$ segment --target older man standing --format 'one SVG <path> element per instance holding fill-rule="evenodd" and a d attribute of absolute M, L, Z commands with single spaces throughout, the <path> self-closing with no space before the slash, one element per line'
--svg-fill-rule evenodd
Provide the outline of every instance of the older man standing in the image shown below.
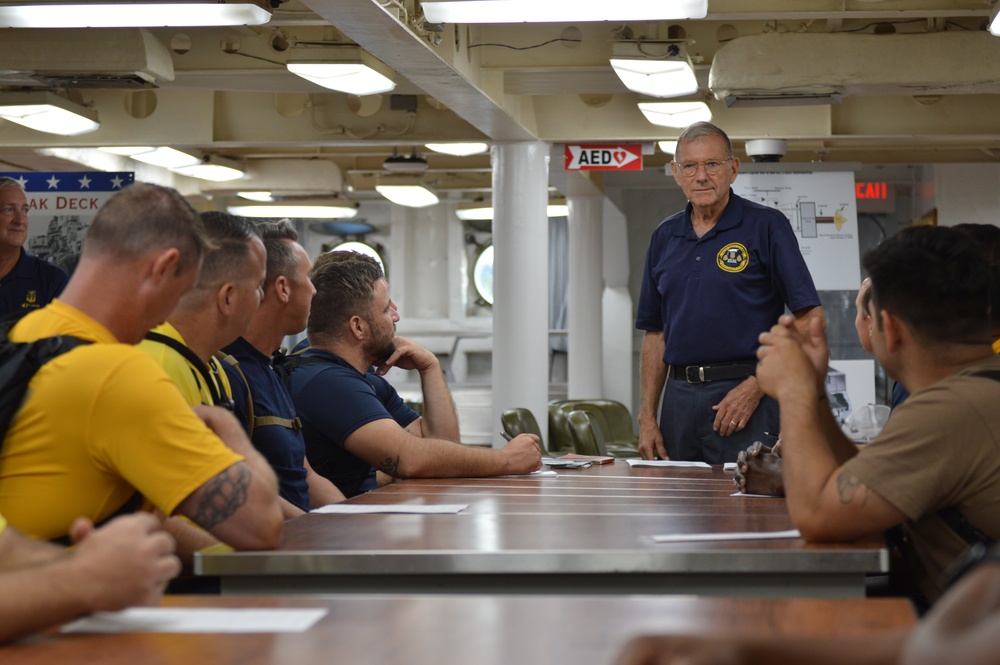
<path fill-rule="evenodd" d="M 666 219 L 655 231 L 648 249 L 635 328 L 645 331 L 640 367 L 641 391 L 639 414 L 640 452 L 646 460 L 656 457 L 717 463 L 734 462 L 740 450 L 778 428 L 778 403 L 764 395 L 754 375 L 758 333 L 771 327 L 787 306 L 802 324 L 813 316 L 822 316 L 819 298 L 789 223 L 780 212 L 735 196 L 731 188 L 740 167 L 727 134 L 711 123 L 696 123 L 681 133 L 671 170 L 689 202 L 684 210 Z M 659 421 L 657 407 L 666 384 Z"/>
<path fill-rule="evenodd" d="M 25 192 L 18 181 L 8 177 L 0 177 L 0 317 L 16 312 L 23 314 L 45 306 L 63 290 L 69 278 L 66 272 L 60 267 L 27 253 L 23 247 L 27 238 L 29 206 Z"/>

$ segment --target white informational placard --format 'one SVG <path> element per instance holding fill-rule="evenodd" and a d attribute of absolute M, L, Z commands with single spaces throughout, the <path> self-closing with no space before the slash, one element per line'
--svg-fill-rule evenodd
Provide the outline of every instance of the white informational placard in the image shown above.
<path fill-rule="evenodd" d="M 1 172 L 0 176 L 10 177 L 20 182 L 25 190 L 30 210 L 27 242 L 25 248 L 28 252 L 55 264 L 72 273 L 78 259 L 86 232 L 101 206 L 116 192 L 134 182 L 134 173 L 130 172 Z"/>
<path fill-rule="evenodd" d="M 853 172 L 756 172 L 740 173 L 732 186 L 735 193 L 753 202 L 777 209 L 789 220 L 798 240 L 801 251 L 818 290 L 857 290 L 860 285 L 860 268 L 857 213 Z"/>
<path fill-rule="evenodd" d="M 851 414 L 860 408 L 870 404 L 875 404 L 874 360 L 830 360 L 826 386 L 831 406 L 838 424 L 842 425 Z"/>

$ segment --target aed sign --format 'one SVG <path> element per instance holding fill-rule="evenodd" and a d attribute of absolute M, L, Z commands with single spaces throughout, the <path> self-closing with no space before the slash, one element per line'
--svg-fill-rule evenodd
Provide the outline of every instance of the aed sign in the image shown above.
<path fill-rule="evenodd" d="M 565 145 L 565 170 L 592 170 L 637 171 L 642 170 L 642 146 L 638 144 L 622 144 L 618 145 Z"/>

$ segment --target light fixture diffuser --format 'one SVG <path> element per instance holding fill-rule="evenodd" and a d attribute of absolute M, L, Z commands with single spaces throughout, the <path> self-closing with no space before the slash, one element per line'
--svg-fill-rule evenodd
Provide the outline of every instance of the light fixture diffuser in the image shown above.
<path fill-rule="evenodd" d="M 67 136 L 73 136 L 95 131 L 100 127 L 95 111 L 46 91 L 42 92 L 16 93 L 0 94 L 0 118 L 13 122 L 37 131 Z"/>
<path fill-rule="evenodd" d="M 353 219 L 358 213 L 357 204 L 341 199 L 334 200 L 328 199 L 312 199 L 305 200 L 278 202 L 270 204 L 228 206 L 228 213 L 244 217 L 280 219 L 281 218 L 304 219 Z"/>
<path fill-rule="evenodd" d="M 144 1 L 131 0 L 115 2 L 56 2 L 7 4 L 0 6 L 0 28 L 66 28 L 175 27 L 257 25 L 267 23 L 272 15 L 259 4 L 246 0 L 211 0 L 178 2 Z"/>
<path fill-rule="evenodd" d="M 425 144 L 425 147 L 435 152 L 456 156 L 467 156 L 484 153 L 489 150 L 488 144 L 480 142 L 471 142 L 469 143 L 437 143 Z"/>
<path fill-rule="evenodd" d="M 674 42 L 616 42 L 610 64 L 623 83 L 631 90 L 638 93 L 661 98 L 683 96 L 697 92 L 698 85 L 693 68 L 682 45 Z"/>
<path fill-rule="evenodd" d="M 216 182 L 225 182 L 242 178 L 246 173 L 237 162 L 212 155 L 205 158 L 199 163 L 194 165 L 178 167 L 172 170 L 179 174 L 194 178 Z"/>
<path fill-rule="evenodd" d="M 435 193 L 417 177 L 392 175 L 380 175 L 377 180 L 376 191 L 388 200 L 401 206 L 417 208 L 427 207 L 439 203 L 439 199 Z"/>
<path fill-rule="evenodd" d="M 152 150 L 144 152 L 129 155 L 130 158 L 141 162 L 173 170 L 180 168 L 194 166 L 201 163 L 201 159 L 193 155 L 168 147 L 157 147 Z"/>
<path fill-rule="evenodd" d="M 684 128 L 696 122 L 703 121 L 710 121 L 712 117 L 709 107 L 703 102 L 639 102 L 638 107 L 649 122 L 657 125 L 675 128 Z"/>
<path fill-rule="evenodd" d="M 997 19 L 1000 17 L 1000 3 L 993 6 L 988 26 L 988 31 L 995 36 L 1000 36 L 1000 20 Z"/>
<path fill-rule="evenodd" d="M 560 23 L 598 21 L 644 21 L 705 18 L 707 11 L 707 0 L 578 0 L 466 0 L 434 0 L 421 3 L 427 21 L 431 23 L 537 23 L 556 22 Z"/>
<path fill-rule="evenodd" d="M 456 211 L 456 216 L 463 221 L 485 221 L 492 220 L 494 216 L 494 209 L 489 203 L 481 201 L 474 201 L 472 202 L 460 203 Z M 568 216 L 568 206 L 565 198 L 554 198 L 549 201 L 546 209 L 546 213 L 548 218 L 564 217 Z"/>
<path fill-rule="evenodd" d="M 658 146 L 662 152 L 672 155 L 676 154 L 677 140 L 662 140 L 658 142 Z"/>
<path fill-rule="evenodd" d="M 325 88 L 360 96 L 389 92 L 395 88 L 394 71 L 359 47 L 334 47 L 320 52 L 313 50 L 311 57 L 303 54 L 292 56 L 286 64 L 288 71 Z"/>

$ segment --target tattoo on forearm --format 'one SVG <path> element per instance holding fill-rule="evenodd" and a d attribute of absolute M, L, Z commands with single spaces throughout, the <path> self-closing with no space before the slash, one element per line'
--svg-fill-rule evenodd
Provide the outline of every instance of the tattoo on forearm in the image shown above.
<path fill-rule="evenodd" d="M 863 488 L 862 492 L 859 498 L 862 506 L 866 504 L 868 493 L 868 488 L 853 474 L 845 470 L 840 473 L 837 478 L 837 488 L 839 498 L 842 504 L 849 504 L 853 502 L 857 494 L 859 489 Z"/>
<path fill-rule="evenodd" d="M 395 478 L 399 478 L 398 471 L 400 458 L 398 454 L 394 461 L 393 457 L 388 457 L 378 465 L 378 470 Z"/>
<path fill-rule="evenodd" d="M 243 463 L 236 463 L 219 474 L 205 484 L 203 495 L 195 512 L 191 517 L 195 522 L 203 528 L 209 530 L 222 523 L 234 514 L 247 502 L 252 473 L 249 467 Z"/>

